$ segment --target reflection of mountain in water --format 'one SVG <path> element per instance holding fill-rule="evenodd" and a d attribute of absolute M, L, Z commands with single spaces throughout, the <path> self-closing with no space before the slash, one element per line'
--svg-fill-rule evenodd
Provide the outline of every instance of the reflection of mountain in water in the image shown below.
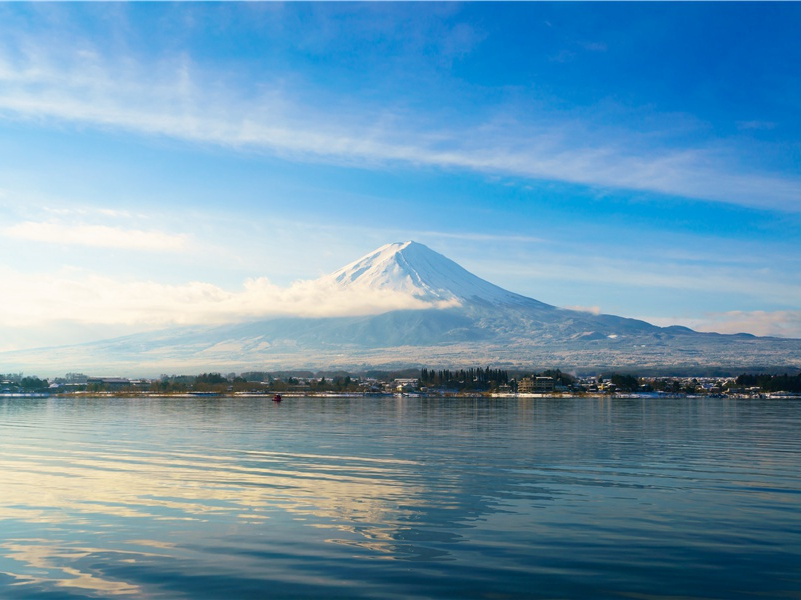
<path fill-rule="evenodd" d="M 131 336 L 65 348 L 8 353 L 2 355 L 8 368 L 42 369 L 65 372 L 76 368 L 158 374 L 167 370 L 204 370 L 210 368 L 239 371 L 278 368 L 355 368 L 367 364 L 393 364 L 530 366 L 539 365 L 565 368 L 640 367 L 695 370 L 718 366 L 724 368 L 801 366 L 801 340 L 761 338 L 746 334 L 728 335 L 701 333 L 682 327 L 658 327 L 639 320 L 558 308 L 502 289 L 471 274 L 452 261 L 416 242 L 387 245 L 318 281 L 324 287 L 367 296 L 377 292 L 413 299 L 418 308 L 351 317 L 321 318 L 288 317 L 214 327 L 181 328 Z"/>

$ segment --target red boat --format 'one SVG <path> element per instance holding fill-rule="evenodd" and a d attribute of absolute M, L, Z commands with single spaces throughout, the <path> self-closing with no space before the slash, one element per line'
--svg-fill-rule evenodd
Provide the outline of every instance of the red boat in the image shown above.
<path fill-rule="evenodd" d="M 281 402 L 282 400 L 282 396 L 279 394 L 275 394 L 273 398 L 273 401 L 276 402 Z"/>

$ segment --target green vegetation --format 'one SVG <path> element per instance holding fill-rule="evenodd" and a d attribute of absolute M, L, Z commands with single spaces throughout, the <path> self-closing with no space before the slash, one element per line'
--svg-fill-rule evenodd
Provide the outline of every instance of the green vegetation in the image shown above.
<path fill-rule="evenodd" d="M 116 377 L 91 377 L 78 373 L 68 373 L 64 378 L 43 379 L 18 373 L 0 374 L 0 393 L 72 393 L 76 392 L 133 394 L 152 393 L 156 394 L 309 393 L 393 393 L 398 391 L 435 394 L 474 394 L 504 392 L 566 392 L 576 394 L 603 394 L 653 392 L 668 394 L 706 395 L 731 394 L 751 395 L 784 392 L 801 395 L 801 375 L 742 374 L 737 377 L 639 377 L 635 374 L 612 372 L 590 377 L 577 377 L 552 368 L 541 372 L 525 371 L 508 371 L 500 368 L 477 367 L 464 369 L 406 369 L 394 371 L 372 371 L 356 375 L 343 371 L 320 372 L 302 371 L 228 373 L 210 372 L 194 375 L 165 375 L 153 380 L 132 380 Z"/>
<path fill-rule="evenodd" d="M 25 377 L 20 381 L 20 386 L 23 390 L 28 391 L 38 391 L 46 389 L 49 387 L 49 381 L 41 379 L 37 377 Z"/>
<path fill-rule="evenodd" d="M 736 385 L 740 387 L 749 388 L 755 387 L 764 392 L 777 392 L 782 391 L 796 393 L 801 393 L 801 373 L 793 376 L 786 374 L 780 375 L 758 374 L 742 374 L 737 377 L 735 381 Z"/>
<path fill-rule="evenodd" d="M 484 368 L 479 367 L 452 371 L 447 369 L 437 371 L 424 368 L 420 371 L 419 380 L 421 386 L 426 387 L 447 388 L 462 391 L 485 391 L 497 389 L 509 382 L 508 372 L 500 369 Z"/>
<path fill-rule="evenodd" d="M 639 378 L 632 375 L 619 374 L 615 373 L 610 376 L 611 383 L 614 384 L 617 390 L 628 392 L 637 392 L 640 388 Z"/>
<path fill-rule="evenodd" d="M 7 374 L 0 374 L 0 390 L 7 390 L 22 393 L 38 393 L 48 391 L 50 383 L 45 379 L 41 379 L 35 376 L 25 376 L 21 373 L 16 374 L 11 373 Z"/>

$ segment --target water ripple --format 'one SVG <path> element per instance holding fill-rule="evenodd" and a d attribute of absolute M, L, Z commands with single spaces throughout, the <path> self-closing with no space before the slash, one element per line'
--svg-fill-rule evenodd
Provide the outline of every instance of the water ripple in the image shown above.
<path fill-rule="evenodd" d="M 383 598 L 431 597 L 656 598 L 669 588 L 676 597 L 743 598 L 757 594 L 801 596 L 796 570 L 801 561 L 798 470 L 801 465 L 801 404 L 772 402 L 552 400 L 499 402 L 480 399 L 438 400 L 293 399 L 279 405 L 264 400 L 139 398 L 91 400 L 14 399 L 0 401 L 0 595 L 11 598 L 127 596 L 157 598 L 263 597 L 267 588 L 277 598 L 333 596 Z"/>

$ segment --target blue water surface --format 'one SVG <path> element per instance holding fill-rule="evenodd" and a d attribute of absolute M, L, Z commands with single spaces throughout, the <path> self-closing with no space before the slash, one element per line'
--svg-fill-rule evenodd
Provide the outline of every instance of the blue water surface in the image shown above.
<path fill-rule="evenodd" d="M 573 598 L 672 599 L 801 598 L 801 402 L 788 400 L 676 399 L 563 399 L 289 398 L 278 404 L 264 398 L 143 398 L 0 399 L 0 598 L 386 598 Z"/>

